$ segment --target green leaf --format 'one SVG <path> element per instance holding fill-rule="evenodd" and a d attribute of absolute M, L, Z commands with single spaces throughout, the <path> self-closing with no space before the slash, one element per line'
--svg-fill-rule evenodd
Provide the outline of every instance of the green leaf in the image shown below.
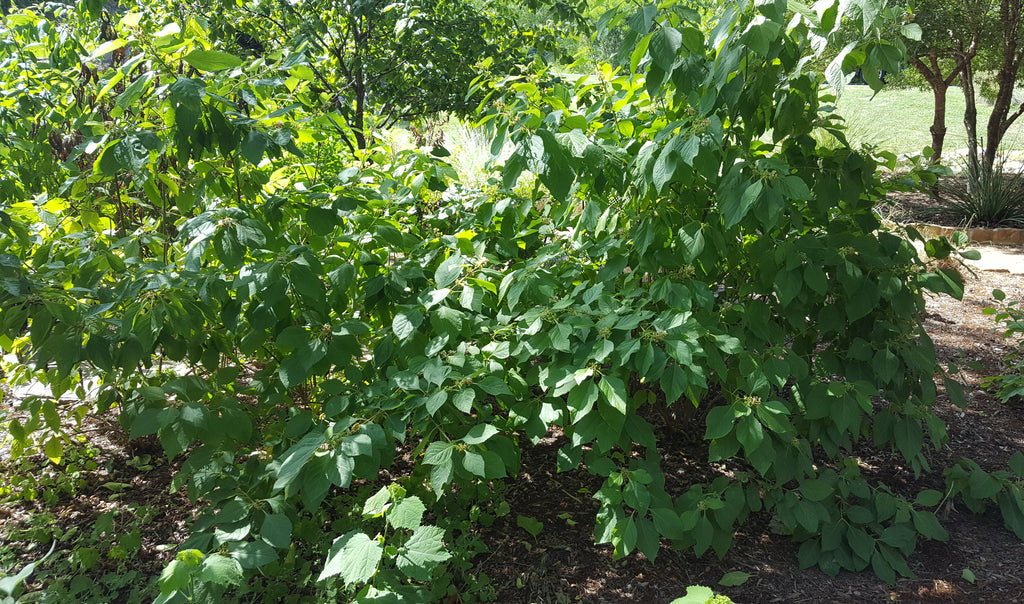
<path fill-rule="evenodd" d="M 736 225 L 747 215 L 754 204 L 760 196 L 763 186 L 763 182 L 758 180 L 747 185 L 738 199 L 727 197 L 723 201 L 722 214 L 725 219 L 726 227 L 729 228 Z"/>
<path fill-rule="evenodd" d="M 242 65 L 243 61 L 239 58 L 230 54 L 218 51 L 197 49 L 190 52 L 183 57 L 185 61 L 195 68 L 201 71 L 216 71 L 238 67 Z"/>
<path fill-rule="evenodd" d="M 423 320 L 423 315 L 417 310 L 413 309 L 397 313 L 393 319 L 392 324 L 392 330 L 396 337 L 403 341 L 409 338 L 421 324 Z"/>
<path fill-rule="evenodd" d="M 958 380 L 950 378 L 943 378 L 943 382 L 947 393 L 952 403 L 961 409 L 967 409 L 967 401 L 963 385 Z"/>
<path fill-rule="evenodd" d="M 463 468 L 468 472 L 474 475 L 486 478 L 487 474 L 486 461 L 483 455 L 474 451 L 467 451 L 464 453 L 463 464 Z"/>
<path fill-rule="evenodd" d="M 380 488 L 377 492 L 365 501 L 362 513 L 365 516 L 379 516 L 384 514 L 390 501 L 391 496 L 390 492 L 386 486 Z"/>
<path fill-rule="evenodd" d="M 706 604 L 715 600 L 715 592 L 710 588 L 703 586 L 688 586 L 685 596 L 673 600 L 670 604 Z"/>
<path fill-rule="evenodd" d="M 273 546 L 279 549 L 287 549 L 291 543 L 292 523 L 290 519 L 284 514 L 268 514 L 264 519 L 260 532 L 260 536 Z"/>
<path fill-rule="evenodd" d="M 122 109 L 130 106 L 140 99 L 155 76 L 152 72 L 147 72 L 128 85 L 122 93 L 116 98 L 116 105 Z"/>
<path fill-rule="evenodd" d="M 564 151 L 553 134 L 546 130 L 540 130 L 536 132 L 543 141 L 543 146 L 546 162 L 543 163 L 540 179 L 556 200 L 563 201 L 567 198 L 574 180 L 575 175 Z"/>
<path fill-rule="evenodd" d="M 198 577 L 200 581 L 214 583 L 220 585 L 241 585 L 243 577 L 243 570 L 238 561 L 231 557 L 215 553 L 204 558 Z"/>
<path fill-rule="evenodd" d="M 161 593 L 167 594 L 187 588 L 191 582 L 191 575 L 189 567 L 185 562 L 176 559 L 170 562 L 162 571 L 158 581 Z"/>
<path fill-rule="evenodd" d="M 735 418 L 735 414 L 731 405 L 723 405 L 714 408 L 709 412 L 706 419 L 707 429 L 704 437 L 707 441 L 721 438 L 729 434 L 733 429 Z"/>
<path fill-rule="evenodd" d="M 872 569 L 879 578 L 891 585 L 895 585 L 896 575 L 892 566 L 880 551 L 874 551 L 870 558 Z"/>
<path fill-rule="evenodd" d="M 705 50 L 704 41 L 704 37 L 700 30 L 693 27 L 685 27 L 680 30 L 683 46 L 692 54 L 702 56 Z"/>
<path fill-rule="evenodd" d="M 1011 470 L 1019 477 L 1024 477 L 1024 454 L 1017 450 L 1008 460 L 1008 464 Z"/>
<path fill-rule="evenodd" d="M 808 500 L 817 502 L 824 500 L 833 494 L 834 488 L 828 482 L 817 479 L 806 479 L 800 485 L 799 490 Z"/>
<path fill-rule="evenodd" d="M 445 550 L 443 539 L 444 533 L 443 529 L 433 526 L 424 526 L 415 530 L 411 537 L 401 549 L 395 562 L 398 569 L 408 576 L 419 581 L 429 581 L 434 568 L 452 556 Z"/>
<path fill-rule="evenodd" d="M 930 489 L 927 489 L 920 492 L 915 499 L 914 504 L 925 507 L 933 507 L 939 504 L 943 497 L 943 493 L 939 491 Z"/>
<path fill-rule="evenodd" d="M 367 535 L 358 531 L 352 531 L 335 539 L 329 552 L 324 569 L 318 577 L 317 582 L 333 576 L 340 575 L 347 584 L 354 585 L 367 582 L 374 576 L 383 554 L 383 545 L 375 540 L 371 540 Z"/>
<path fill-rule="evenodd" d="M 316 431 L 308 434 L 285 452 L 281 459 L 281 463 L 276 472 L 277 477 L 274 486 L 275 490 L 284 489 L 292 484 L 312 455 L 325 441 L 324 432 Z"/>
<path fill-rule="evenodd" d="M 63 442 L 56 435 L 47 440 L 44 446 L 44 453 L 51 462 L 59 465 L 61 461 L 64 450 Z"/>
<path fill-rule="evenodd" d="M 419 497 L 415 496 L 410 496 L 400 500 L 389 509 L 386 515 L 387 521 L 393 528 L 415 529 L 421 526 L 422 517 L 426 509 Z"/>
<path fill-rule="evenodd" d="M 434 277 L 436 285 L 438 289 L 447 288 L 454 284 L 463 271 L 463 266 L 465 261 L 461 253 L 457 252 L 442 262 L 435 271 Z"/>
<path fill-rule="evenodd" d="M 240 564 L 243 569 L 257 569 L 278 559 L 278 555 L 275 548 L 263 541 L 254 541 L 252 542 L 237 542 L 230 545 L 232 555 Z"/>
<path fill-rule="evenodd" d="M 682 34 L 673 27 L 665 26 L 654 33 L 650 41 L 648 50 L 655 64 L 660 68 L 666 72 L 670 72 L 674 65 L 679 50 L 682 45 Z"/>
<path fill-rule="evenodd" d="M 478 424 L 469 430 L 465 437 L 462 440 L 466 443 L 472 445 L 480 444 L 485 442 L 493 436 L 499 433 L 499 430 L 491 424 Z"/>
<path fill-rule="evenodd" d="M 964 568 L 962 571 L 962 578 L 972 584 L 976 581 L 976 577 L 974 572 L 968 568 Z"/>
<path fill-rule="evenodd" d="M 828 290 L 828 282 L 826 274 L 818 264 L 809 263 L 804 269 L 804 282 L 814 291 L 820 295 L 824 295 Z"/>
<path fill-rule="evenodd" d="M 764 438 L 764 434 L 762 425 L 754 415 L 745 415 L 736 425 L 736 436 L 747 452 L 750 453 L 756 450 L 761 444 Z"/>
<path fill-rule="evenodd" d="M 524 529 L 531 535 L 536 538 L 543 530 L 544 524 L 532 517 L 523 515 L 517 515 L 517 526 Z"/>
<path fill-rule="evenodd" d="M 128 42 L 124 39 L 116 38 L 116 39 L 105 41 L 92 51 L 85 61 L 92 62 L 101 57 L 125 46 Z"/>
<path fill-rule="evenodd" d="M 903 36 L 909 39 L 917 41 L 921 41 L 923 32 L 920 25 L 916 23 L 907 23 L 901 26 L 901 32 Z"/>
<path fill-rule="evenodd" d="M 0 578 L 0 596 L 6 596 L 10 599 L 4 599 L 4 602 L 14 602 L 14 598 L 19 598 L 23 590 L 25 581 L 31 576 L 37 566 L 48 558 L 54 551 L 57 541 L 58 540 L 54 539 L 47 553 L 39 559 L 24 566 L 20 571 L 13 575 Z"/>
<path fill-rule="evenodd" d="M 875 550 L 875 539 L 867 534 L 865 530 L 857 526 L 850 526 L 847 530 L 847 541 L 855 554 L 865 561 L 871 560 L 872 555 Z"/>
<path fill-rule="evenodd" d="M 626 390 L 625 384 L 619 378 L 612 376 L 603 376 L 601 380 L 598 384 L 599 391 L 603 394 L 606 401 L 617 411 L 622 415 L 626 415 L 627 411 Z"/>
<path fill-rule="evenodd" d="M 744 584 L 749 579 L 751 575 L 742 571 L 734 571 L 727 573 L 720 579 L 719 584 L 725 586 L 738 586 Z"/>
<path fill-rule="evenodd" d="M 472 412 L 473 407 L 473 403 L 475 399 L 475 390 L 471 388 L 463 388 L 457 392 L 453 398 L 453 405 L 460 411 L 468 414 Z"/>
<path fill-rule="evenodd" d="M 269 137 L 264 133 L 255 128 L 251 128 L 239 146 L 239 150 L 243 157 L 254 165 L 258 165 L 262 160 L 264 154 L 270 143 Z"/>
<path fill-rule="evenodd" d="M 677 401 L 685 393 L 689 383 L 688 375 L 680 364 L 674 364 L 666 369 L 660 381 L 665 396 L 666 404 L 671 404 Z"/>
<path fill-rule="evenodd" d="M 929 511 L 913 510 L 912 515 L 914 527 L 920 534 L 930 539 L 940 541 L 947 541 L 949 537 L 948 532 L 941 525 L 933 512 Z"/>

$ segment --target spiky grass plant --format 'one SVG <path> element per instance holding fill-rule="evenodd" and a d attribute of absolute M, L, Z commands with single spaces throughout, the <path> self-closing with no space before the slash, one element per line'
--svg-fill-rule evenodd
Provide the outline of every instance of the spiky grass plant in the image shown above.
<path fill-rule="evenodd" d="M 992 227 L 1024 227 L 1024 170 L 1007 171 L 1004 162 L 997 162 L 989 172 L 970 160 L 963 160 L 960 177 L 941 180 L 936 187 L 936 198 L 943 212 L 966 225 Z"/>

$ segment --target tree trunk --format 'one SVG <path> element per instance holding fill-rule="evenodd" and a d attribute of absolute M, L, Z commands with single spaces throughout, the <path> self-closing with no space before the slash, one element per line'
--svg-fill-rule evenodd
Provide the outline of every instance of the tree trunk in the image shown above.
<path fill-rule="evenodd" d="M 356 70 L 356 80 L 353 87 L 353 91 L 355 98 L 355 112 L 353 122 L 351 125 L 356 139 L 357 148 L 361 150 L 366 149 L 367 144 L 365 133 L 365 103 L 366 89 L 362 69 L 360 68 Z"/>
<path fill-rule="evenodd" d="M 997 93 L 992 112 L 987 125 L 987 137 L 985 147 L 983 168 L 988 175 L 992 172 L 999 147 L 1007 129 L 1020 115 L 1018 111 L 1011 117 L 1009 113 L 1013 97 L 1014 86 L 1021 63 L 1020 45 L 1022 32 L 1022 11 L 1024 0 L 1001 0 L 999 12 L 999 20 L 1002 30 L 1002 59 L 997 76 Z"/>
<path fill-rule="evenodd" d="M 911 57 L 910 61 L 917 71 L 929 84 L 933 94 L 933 120 L 929 129 L 931 134 L 931 146 L 933 153 L 929 161 L 933 164 L 938 164 L 942 156 L 944 144 L 944 140 L 947 130 L 945 121 L 946 117 L 947 93 L 950 82 L 943 78 L 938 65 L 936 54 L 933 52 L 930 57 L 931 66 L 923 62 L 920 57 Z"/>
<path fill-rule="evenodd" d="M 963 120 L 967 137 L 968 169 L 973 171 L 977 169 L 979 165 L 978 147 L 979 143 L 977 132 L 977 113 L 976 98 L 973 77 L 973 65 L 968 61 L 961 72 L 961 83 L 966 105 Z"/>

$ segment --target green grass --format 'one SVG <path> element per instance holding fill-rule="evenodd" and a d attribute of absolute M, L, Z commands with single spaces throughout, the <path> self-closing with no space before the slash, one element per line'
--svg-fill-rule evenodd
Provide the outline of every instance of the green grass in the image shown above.
<path fill-rule="evenodd" d="M 907 89 L 883 90 L 873 97 L 871 89 L 866 86 L 847 86 L 837 105 L 837 112 L 845 118 L 850 131 L 848 136 L 853 144 L 868 143 L 901 154 L 920 154 L 923 148 L 931 144 L 930 128 L 933 110 L 933 97 L 930 90 Z M 947 94 L 947 130 L 943 154 L 949 160 L 953 158 L 955 151 L 967 148 L 966 135 L 962 119 L 965 108 L 965 102 L 960 88 L 950 88 Z M 1002 153 L 1014 153 L 1024 151 L 1024 121 L 1018 120 L 1008 131 L 1001 146 Z M 979 101 L 978 114 L 978 131 L 983 136 L 991 109 L 984 101 Z"/>

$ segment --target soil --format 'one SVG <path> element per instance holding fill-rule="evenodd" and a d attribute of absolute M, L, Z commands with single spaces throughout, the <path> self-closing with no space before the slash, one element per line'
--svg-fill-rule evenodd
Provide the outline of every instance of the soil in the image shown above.
<path fill-rule="evenodd" d="M 510 483 L 505 493 L 512 512 L 479 532 L 488 549 L 474 560 L 473 574 L 486 574 L 498 602 L 519 603 L 538 602 L 668 602 L 685 594 L 688 585 L 709 585 L 739 603 L 886 602 L 1024 602 L 1024 544 L 1004 527 L 996 509 L 977 516 L 959 508 L 949 508 L 941 519 L 950 536 L 949 542 L 922 541 L 908 563 L 916 578 L 901 578 L 891 587 L 867 571 L 828 577 L 816 569 L 800 570 L 797 561 L 798 545 L 772 531 L 767 515 L 755 515 L 741 527 L 733 547 L 721 561 L 711 554 L 703 558 L 662 546 L 655 565 L 638 554 L 613 562 L 611 547 L 593 545 L 594 516 L 598 503 L 591 497 L 602 481 L 582 471 L 555 474 L 558 433 L 536 446 L 524 445 L 521 478 Z M 928 297 L 925 328 L 934 340 L 940 361 L 960 365 L 968 401 L 966 410 L 952 405 L 941 388 L 936 411 L 946 423 L 951 441 L 929 459 L 936 473 L 916 479 L 895 456 L 875 452 L 870 463 L 878 469 L 876 477 L 902 493 L 941 486 L 940 469 L 966 456 L 988 470 L 1003 469 L 1012 452 L 1024 450 L 1024 407 L 1003 405 L 982 385 L 984 378 L 1002 373 L 1004 356 L 1017 344 L 1003 339 L 983 309 L 993 305 L 991 290 L 1002 289 L 1009 299 L 1024 299 L 1024 275 L 998 270 L 965 272 L 966 288 L 963 302 L 943 296 Z M 96 427 L 102 433 L 100 467 L 73 496 L 47 508 L 59 529 L 89 531 L 99 512 L 115 508 L 130 511 L 132 502 L 157 507 L 159 513 L 144 520 L 143 543 L 131 566 L 145 576 L 157 575 L 170 554 L 165 545 L 181 542 L 194 510 L 184 495 L 168 493 L 174 468 L 164 464 L 143 472 L 131 461 L 159 450 L 141 450 L 137 441 L 129 446 L 115 424 Z M 701 460 L 699 419 L 691 430 L 677 430 L 664 441 L 664 469 L 677 489 L 713 478 L 716 471 Z M 37 500 L 0 506 L 0 532 L 6 545 L 15 545 L 30 525 L 30 516 L 44 508 Z M 515 523 L 519 515 L 537 519 L 545 527 L 536 538 L 529 535 Z M 735 571 L 749 572 L 750 579 L 737 587 L 718 585 L 724 574 Z M 103 485 L 113 482 L 132 485 L 117 497 Z M 47 548 L 36 545 L 20 561 L 38 558 Z M 966 567 L 977 577 L 973 584 L 961 577 Z"/>

